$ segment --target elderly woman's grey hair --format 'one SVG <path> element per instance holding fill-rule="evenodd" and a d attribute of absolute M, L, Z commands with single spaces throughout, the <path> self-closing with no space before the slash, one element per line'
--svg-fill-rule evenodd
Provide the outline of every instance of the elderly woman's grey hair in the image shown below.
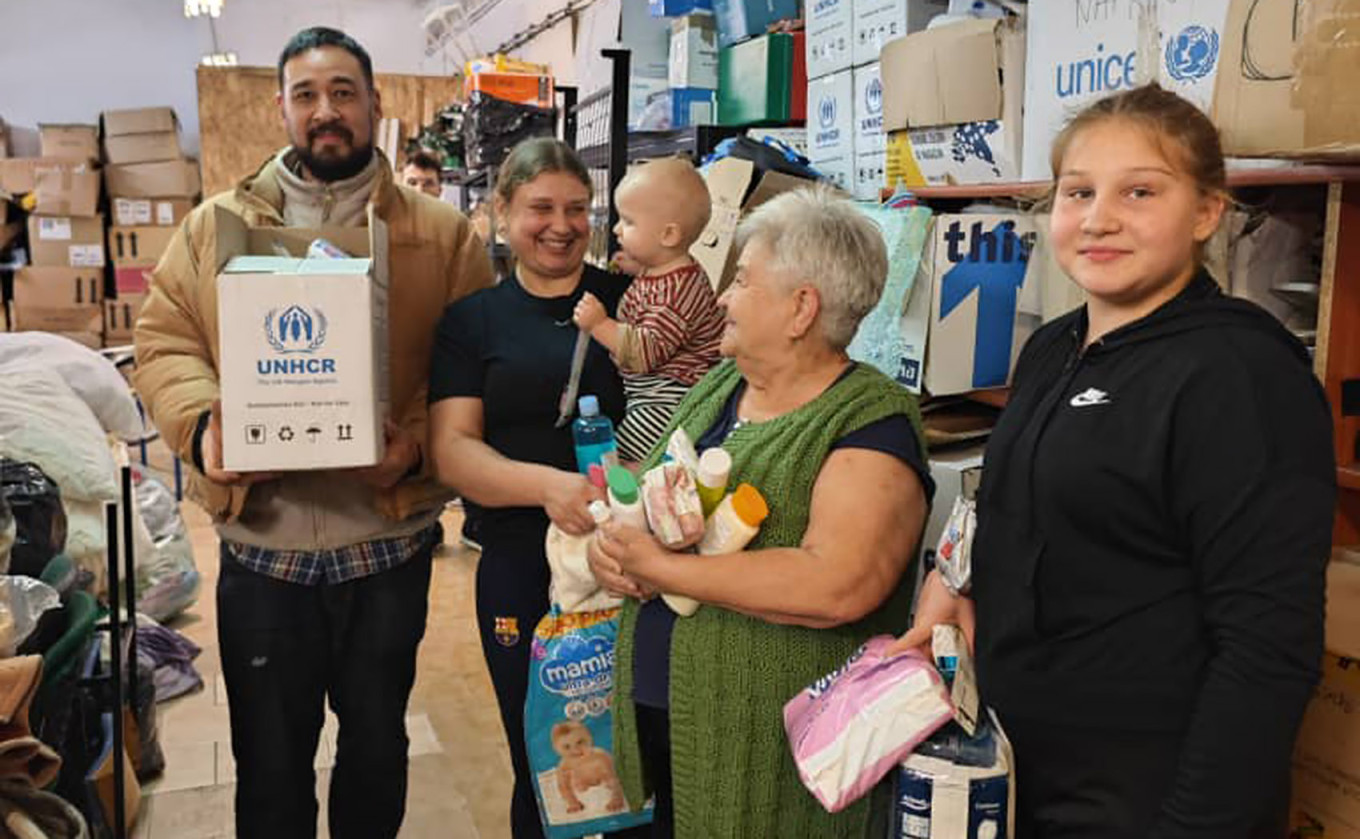
<path fill-rule="evenodd" d="M 791 290 L 806 285 L 816 288 L 821 302 L 820 327 L 824 338 L 835 351 L 844 350 L 853 338 L 860 322 L 878 303 L 886 281 L 888 260 L 884 239 L 876 224 L 831 188 L 820 184 L 787 192 L 757 207 L 739 225 L 734 244 L 738 252 L 757 241 L 767 248 L 774 259 L 770 268 Z"/>

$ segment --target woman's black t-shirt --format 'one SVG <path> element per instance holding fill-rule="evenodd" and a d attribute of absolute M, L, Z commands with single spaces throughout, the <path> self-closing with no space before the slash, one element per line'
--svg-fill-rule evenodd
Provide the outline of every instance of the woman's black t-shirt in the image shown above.
<path fill-rule="evenodd" d="M 566 387 L 577 331 L 572 321 L 573 308 L 586 291 L 596 296 L 612 318 L 629 279 L 587 265 L 576 289 L 569 295 L 547 298 L 530 295 L 513 275 L 496 285 L 454 303 L 445 311 L 436 333 L 430 373 L 429 402 L 455 397 L 474 397 L 483 400 L 485 442 L 506 458 L 576 471 L 576 461 L 570 425 L 555 429 L 560 397 Z M 582 373 L 579 395 L 597 395 L 602 413 L 617 425 L 624 416 L 625 400 L 621 379 L 605 348 L 592 340 Z M 486 508 L 482 510 L 482 541 L 495 540 L 499 537 L 542 539 L 548 520 L 542 508 Z"/>

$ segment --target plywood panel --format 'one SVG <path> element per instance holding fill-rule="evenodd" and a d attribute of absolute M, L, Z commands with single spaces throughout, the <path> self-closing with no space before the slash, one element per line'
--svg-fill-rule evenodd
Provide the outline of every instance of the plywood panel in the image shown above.
<path fill-rule="evenodd" d="M 273 68 L 225 68 L 199 67 L 197 77 L 203 186 L 204 194 L 209 195 L 231 188 L 241 179 L 256 171 L 262 163 L 288 142 L 275 99 L 278 88 L 276 72 Z M 458 97 L 461 89 L 456 78 L 377 73 L 375 82 L 382 100 L 384 116 L 400 120 L 402 143 L 422 126 L 431 122 L 435 113 Z"/>

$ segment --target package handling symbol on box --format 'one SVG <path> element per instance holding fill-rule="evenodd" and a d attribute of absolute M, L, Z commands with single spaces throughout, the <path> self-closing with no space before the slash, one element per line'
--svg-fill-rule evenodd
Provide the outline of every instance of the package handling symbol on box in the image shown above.
<path fill-rule="evenodd" d="M 245 429 L 247 445 L 261 445 L 266 442 L 267 434 L 265 425 L 248 425 Z"/>

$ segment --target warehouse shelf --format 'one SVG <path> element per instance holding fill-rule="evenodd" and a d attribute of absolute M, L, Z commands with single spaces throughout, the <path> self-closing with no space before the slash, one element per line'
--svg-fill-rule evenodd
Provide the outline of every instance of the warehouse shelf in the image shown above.
<path fill-rule="evenodd" d="M 1360 165 L 1282 165 L 1278 167 L 1235 167 L 1230 163 L 1227 181 L 1230 187 L 1323 185 L 1343 181 L 1360 181 Z M 909 190 L 918 197 L 927 200 L 956 199 L 978 199 L 1002 197 L 1042 198 L 1051 186 L 1049 181 L 1021 181 L 947 186 L 918 187 Z"/>

